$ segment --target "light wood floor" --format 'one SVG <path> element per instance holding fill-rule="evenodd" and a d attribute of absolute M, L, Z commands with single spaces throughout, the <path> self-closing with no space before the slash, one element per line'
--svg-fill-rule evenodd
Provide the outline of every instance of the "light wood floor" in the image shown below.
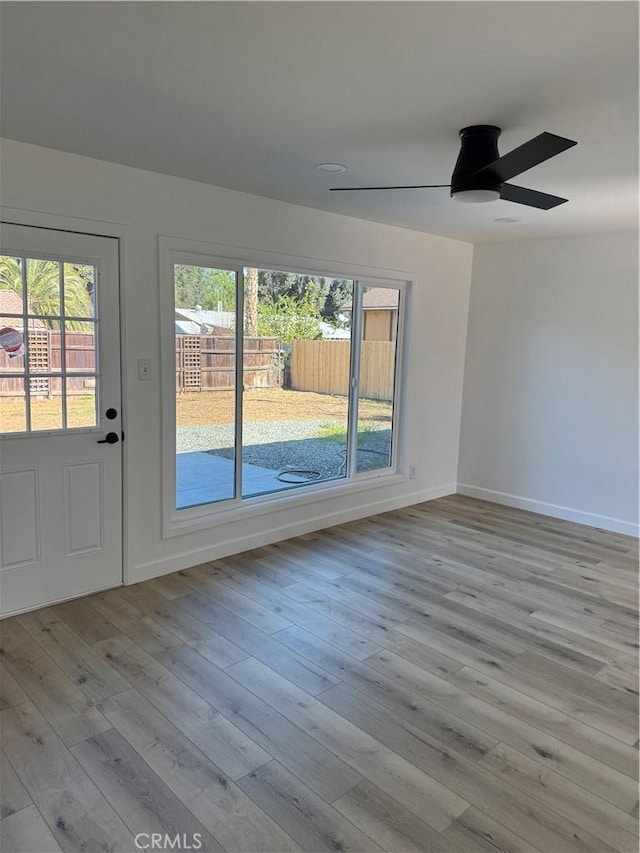
<path fill-rule="evenodd" d="M 364 520 L 167 576 L 6 620 L 2 625 L 3 843 L 4 851 L 134 851 L 137 833 L 167 833 L 205 851 L 457 851 L 541 852 L 638 850 L 637 551 L 629 538 L 462 497 L 453 497 Z"/>

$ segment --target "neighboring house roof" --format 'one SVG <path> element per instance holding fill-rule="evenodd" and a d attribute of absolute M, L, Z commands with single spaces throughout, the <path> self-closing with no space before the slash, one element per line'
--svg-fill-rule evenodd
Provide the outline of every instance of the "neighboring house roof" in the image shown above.
<path fill-rule="evenodd" d="M 218 326 L 207 324 L 199 324 L 193 321 L 183 320 L 175 320 L 175 334 L 180 335 L 214 336 L 227 337 L 232 336 L 233 330 L 226 326 Z"/>
<path fill-rule="evenodd" d="M 187 320 L 177 320 L 175 322 L 175 333 L 185 335 L 200 335 L 201 331 L 201 325 L 195 322 Z"/>
<path fill-rule="evenodd" d="M 198 324 L 198 331 L 194 334 L 200 334 L 200 326 L 203 325 L 214 327 L 220 327 L 228 329 L 235 327 L 235 312 L 229 311 L 214 311 L 199 309 L 188 309 L 175 307 L 175 313 L 177 321 L 186 320 Z"/>
<path fill-rule="evenodd" d="M 9 313 L 17 313 L 21 314 L 23 311 L 23 303 L 19 294 L 15 291 L 11 289 L 6 289 L 4 290 L 0 290 L 0 314 Z"/>
<path fill-rule="evenodd" d="M 337 329 L 330 325 L 330 324 L 323 321 L 319 323 L 319 325 L 323 339 L 350 339 L 351 333 L 349 329 Z"/>
<path fill-rule="evenodd" d="M 366 290 L 363 295 L 363 310 L 398 310 L 399 291 L 392 288 L 371 288 Z M 352 302 L 350 301 L 341 306 L 341 310 L 352 311 Z"/>
<path fill-rule="evenodd" d="M 8 317 L 4 314 L 22 314 L 23 310 L 23 302 L 21 296 L 15 291 L 11 289 L 2 289 L 0 292 L 0 326 L 8 326 L 23 329 L 23 319 L 20 317 Z M 30 328 L 40 330 L 45 328 L 44 323 L 40 320 L 30 320 L 29 323 Z"/>

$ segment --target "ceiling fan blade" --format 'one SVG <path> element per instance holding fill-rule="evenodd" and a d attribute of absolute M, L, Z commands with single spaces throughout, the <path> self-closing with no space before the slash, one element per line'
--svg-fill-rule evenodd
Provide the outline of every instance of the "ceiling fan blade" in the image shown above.
<path fill-rule="evenodd" d="M 400 186 L 389 186 L 367 187 L 344 187 L 330 188 L 330 191 L 359 191 L 382 190 L 412 189 L 433 188 L 447 188 L 452 185 L 448 184 L 446 185 L 422 185 Z"/>
<path fill-rule="evenodd" d="M 576 142 L 548 132 L 544 132 L 475 172 L 476 177 L 486 177 L 499 182 L 504 182 L 518 175 L 577 144 Z"/>
<path fill-rule="evenodd" d="M 553 208 L 568 201 L 567 199 L 544 193 L 511 184 L 506 183 L 502 185 L 500 193 L 501 199 L 545 210 Z"/>

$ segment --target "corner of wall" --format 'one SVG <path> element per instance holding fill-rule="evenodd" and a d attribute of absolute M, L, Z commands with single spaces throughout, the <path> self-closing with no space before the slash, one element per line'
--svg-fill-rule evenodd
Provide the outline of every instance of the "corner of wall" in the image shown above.
<path fill-rule="evenodd" d="M 458 422 L 458 433 L 457 450 L 455 466 L 456 474 L 456 481 L 458 481 L 460 476 L 460 459 L 463 430 L 464 405 L 466 377 L 470 315 L 471 303 L 474 275 L 474 264 L 476 253 L 476 245 L 474 242 L 471 246 L 471 255 L 469 263 L 469 277 L 465 310 L 466 314 L 465 319 L 465 325 L 463 351 L 462 377 L 460 401 L 460 408 Z"/>

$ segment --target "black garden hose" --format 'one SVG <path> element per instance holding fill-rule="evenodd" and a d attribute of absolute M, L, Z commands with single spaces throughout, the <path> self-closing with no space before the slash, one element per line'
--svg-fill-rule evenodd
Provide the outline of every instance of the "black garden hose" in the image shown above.
<path fill-rule="evenodd" d="M 276 475 L 276 479 L 281 482 L 288 484 L 302 484 L 318 481 L 324 477 L 321 472 L 310 469 L 292 469 L 283 470 Z M 343 459 L 338 470 L 338 477 L 346 472 L 346 447 L 338 452 Z M 378 450 L 363 448 L 358 448 L 357 453 L 367 453 L 379 455 L 387 457 L 388 453 Z M 287 476 L 300 478 L 298 479 L 285 479 Z"/>

